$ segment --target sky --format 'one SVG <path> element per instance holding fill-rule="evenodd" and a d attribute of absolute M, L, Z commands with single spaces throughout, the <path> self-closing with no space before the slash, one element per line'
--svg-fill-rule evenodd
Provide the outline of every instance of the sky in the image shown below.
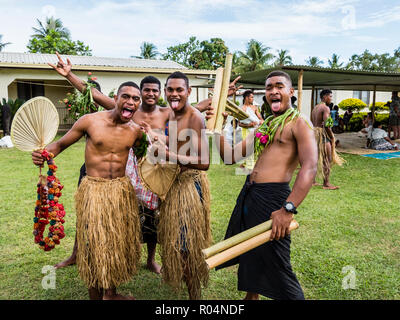
<path fill-rule="evenodd" d="M 3 37 L 2 42 L 12 42 L 3 50 L 10 52 L 28 52 L 26 47 L 33 32 L 32 27 L 38 27 L 37 19 L 44 21 L 46 16 L 53 16 L 62 20 L 64 26 L 70 30 L 72 41 L 81 40 L 92 49 L 92 56 L 126 58 L 139 55 L 141 45 L 144 41 L 156 44 L 158 52 L 165 53 L 168 47 L 188 41 L 190 36 L 195 36 L 200 40 L 208 40 L 214 37 L 219 37 L 223 39 L 231 52 L 245 51 L 247 42 L 253 38 L 271 48 L 270 52 L 274 54 L 280 49 L 288 50 L 293 59 L 293 64 L 305 64 L 305 60 L 311 56 L 316 56 L 323 60 L 326 66 L 333 53 L 339 54 L 341 62 L 346 62 L 354 54 L 360 54 L 366 49 L 373 53 L 393 53 L 400 45 L 400 0 L 320 0 L 263 1 L 259 0 L 157 0 L 93 1 L 57 1 L 43 0 L 8 1 L 0 0 L 0 33 Z"/>

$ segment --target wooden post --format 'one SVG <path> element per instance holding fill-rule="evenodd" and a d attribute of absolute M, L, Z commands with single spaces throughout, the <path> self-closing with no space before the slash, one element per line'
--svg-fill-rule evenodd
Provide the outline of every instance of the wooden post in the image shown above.
<path fill-rule="evenodd" d="M 374 85 L 373 97 L 372 110 L 371 108 L 372 114 L 372 121 L 374 124 L 375 120 L 375 111 L 376 95 L 376 85 Z"/>
<path fill-rule="evenodd" d="M 314 107 L 315 91 L 315 86 L 312 86 L 311 100 L 311 104 L 310 104 L 311 106 L 310 111 L 311 109 L 310 114 L 310 118 L 311 120 L 311 115 L 313 111 Z"/>
<path fill-rule="evenodd" d="M 303 86 L 303 75 L 304 71 L 302 69 L 299 71 L 298 78 L 298 110 L 301 111 L 302 105 Z"/>

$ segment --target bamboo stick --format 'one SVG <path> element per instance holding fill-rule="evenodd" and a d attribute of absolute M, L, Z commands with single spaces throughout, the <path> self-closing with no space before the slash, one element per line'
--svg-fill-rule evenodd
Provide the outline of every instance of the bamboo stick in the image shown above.
<path fill-rule="evenodd" d="M 269 220 L 256 226 L 252 228 L 246 230 L 234 236 L 222 241 L 217 243 L 209 248 L 202 250 L 206 259 L 220 252 L 230 248 L 242 242 L 269 230 L 271 229 L 272 225 L 272 220 Z"/>
<path fill-rule="evenodd" d="M 247 119 L 250 116 L 240 108 L 234 103 L 231 101 L 227 99 L 226 102 L 226 111 L 238 119 L 241 120 Z"/>
<path fill-rule="evenodd" d="M 214 131 L 220 133 L 221 133 L 223 124 L 223 119 L 224 121 L 222 114 L 225 110 L 226 102 L 228 95 L 232 65 L 232 61 L 233 55 L 229 53 L 226 56 L 221 90 L 219 98 L 218 108 L 216 118 L 215 128 Z"/>
<path fill-rule="evenodd" d="M 224 68 L 221 67 L 217 69 L 216 74 L 213 93 L 212 94 L 212 103 L 211 105 L 214 111 L 214 115 L 208 120 L 207 121 L 207 125 L 206 123 L 207 130 L 213 132 L 215 128 L 215 125 L 217 116 L 218 106 L 220 98 L 222 83 L 224 72 Z"/>
<path fill-rule="evenodd" d="M 210 269 L 214 268 L 236 257 L 257 247 L 269 241 L 271 235 L 272 229 L 262 233 L 256 236 L 238 244 L 205 260 L 209 268 Z M 290 231 L 297 229 L 299 225 L 294 219 L 289 226 Z"/>

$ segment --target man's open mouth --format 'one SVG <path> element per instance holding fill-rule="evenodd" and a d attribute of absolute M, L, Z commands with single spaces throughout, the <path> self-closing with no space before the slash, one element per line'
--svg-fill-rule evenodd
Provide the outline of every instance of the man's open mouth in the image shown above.
<path fill-rule="evenodd" d="M 180 100 L 174 99 L 175 100 L 171 100 L 170 104 L 172 106 L 170 107 L 174 109 L 178 108 L 178 107 Z"/>
<path fill-rule="evenodd" d="M 130 108 L 126 108 L 126 107 L 122 109 L 122 116 L 125 118 L 131 118 L 134 112 L 134 110 Z"/>
<path fill-rule="evenodd" d="M 281 99 L 272 99 L 271 102 L 271 107 L 272 111 L 279 111 L 281 106 Z"/>

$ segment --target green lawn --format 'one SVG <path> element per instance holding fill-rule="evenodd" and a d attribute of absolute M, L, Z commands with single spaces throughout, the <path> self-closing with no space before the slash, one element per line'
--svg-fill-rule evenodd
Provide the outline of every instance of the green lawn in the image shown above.
<path fill-rule="evenodd" d="M 400 222 L 400 159 L 378 160 L 345 154 L 347 164 L 342 168 L 333 168 L 332 182 L 341 186 L 339 190 L 327 191 L 315 186 L 299 209 L 298 221 L 301 227 L 292 233 L 292 264 L 302 286 L 307 299 L 400 299 L 400 242 L 399 238 Z M 84 145 L 83 140 L 67 150 L 55 160 L 59 168 L 57 175 L 65 186 L 60 202 L 64 204 L 67 213 L 65 225 L 66 237 L 52 252 L 42 252 L 33 242 L 32 232 L 38 170 L 31 164 L 30 155 L 17 150 L 0 149 L 0 180 L 1 184 L 0 205 L 0 299 L 88 299 L 87 291 L 78 274 L 76 266 L 58 270 L 56 274 L 56 290 L 42 288 L 42 267 L 52 265 L 68 257 L 72 250 L 75 232 L 75 217 L 73 199 L 79 174 L 79 169 L 83 162 Z M 209 171 L 212 195 L 212 228 L 214 243 L 223 239 L 230 215 L 245 178 L 234 174 L 236 166 L 212 165 Z M 161 278 L 142 267 L 136 277 L 120 288 L 121 293 L 134 295 L 138 299 L 187 299 L 186 291 L 177 294 L 161 282 Z M 209 286 L 203 292 L 203 299 L 241 299 L 244 294 L 237 291 L 236 273 L 237 266 L 218 271 L 211 270 Z M 342 273 L 342 269 L 348 265 L 355 269 L 356 289 L 342 289 L 342 281 L 349 271 Z M 143 248 L 142 262 L 144 266 L 146 255 Z"/>

